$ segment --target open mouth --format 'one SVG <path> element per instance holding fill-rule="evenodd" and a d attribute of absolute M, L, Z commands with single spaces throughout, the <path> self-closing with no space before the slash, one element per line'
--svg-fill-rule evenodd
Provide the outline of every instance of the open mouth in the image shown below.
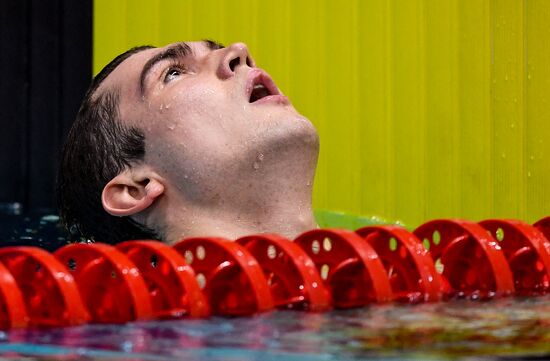
<path fill-rule="evenodd" d="M 250 97 L 249 102 L 252 103 L 258 100 L 267 96 L 272 95 L 266 87 L 262 84 L 258 84 L 256 85 L 255 85 L 251 93 Z"/>
<path fill-rule="evenodd" d="M 272 95 L 280 95 L 280 93 L 273 81 L 266 73 L 260 70 L 256 70 L 250 74 L 247 89 L 249 103 L 253 103 L 259 100 Z"/>

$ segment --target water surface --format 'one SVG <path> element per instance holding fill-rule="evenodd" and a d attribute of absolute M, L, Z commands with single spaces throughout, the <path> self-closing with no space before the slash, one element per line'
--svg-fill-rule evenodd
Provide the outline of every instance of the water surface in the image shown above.
<path fill-rule="evenodd" d="M 324 313 L 310 313 L 295 311 L 277 311 L 251 317 L 229 319 L 216 317 L 205 320 L 187 320 L 139 322 L 122 325 L 94 325 L 46 330 L 13 330 L 3 334 L 0 344 L 0 354 L 27 360 L 222 360 L 482 360 L 550 360 L 550 296 L 524 299 L 510 298 L 483 302 L 464 300 L 457 300 L 444 303 L 416 305 L 383 305 L 351 310 L 340 310 Z"/>

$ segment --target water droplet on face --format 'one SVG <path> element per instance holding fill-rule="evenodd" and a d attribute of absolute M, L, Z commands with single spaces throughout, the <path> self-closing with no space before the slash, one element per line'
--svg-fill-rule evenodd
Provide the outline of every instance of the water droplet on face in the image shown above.
<path fill-rule="evenodd" d="M 253 164 L 253 168 L 254 170 L 258 170 L 260 168 L 260 164 L 263 160 L 264 159 L 264 155 L 263 153 L 259 153 L 256 158 L 256 159 Z"/>

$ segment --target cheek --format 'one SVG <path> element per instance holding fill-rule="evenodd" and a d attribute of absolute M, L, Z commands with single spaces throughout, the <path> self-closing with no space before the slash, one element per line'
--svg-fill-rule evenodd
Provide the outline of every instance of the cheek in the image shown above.
<path fill-rule="evenodd" d="M 214 109 L 213 105 L 224 103 L 223 90 L 213 86 L 193 86 L 195 87 L 176 88 L 171 91 L 166 93 L 154 100 L 154 102 L 157 106 L 158 110 L 156 116 L 161 119 L 166 117 L 175 118 L 173 119 L 207 114 Z"/>
<path fill-rule="evenodd" d="M 181 163 L 181 156 L 193 162 L 213 160 L 227 156 L 237 146 L 241 143 L 239 140 L 246 129 L 241 129 L 242 117 L 238 117 L 238 105 L 231 98 L 231 94 L 222 88 L 200 86 L 177 90 L 156 99 L 150 103 L 148 121 L 143 123 L 141 127 L 145 131 L 148 147 L 147 151 L 150 156 L 168 163 L 176 162 Z"/>
<path fill-rule="evenodd" d="M 201 120 L 210 121 L 216 118 L 217 114 L 222 114 L 221 110 L 216 106 L 226 102 L 223 91 L 214 85 L 189 83 L 184 87 L 179 84 L 175 84 L 172 88 L 167 88 L 159 90 L 152 96 L 148 106 L 147 122 L 143 123 L 143 128 L 147 128 L 153 136 L 177 129 L 186 131 L 194 129 Z"/>

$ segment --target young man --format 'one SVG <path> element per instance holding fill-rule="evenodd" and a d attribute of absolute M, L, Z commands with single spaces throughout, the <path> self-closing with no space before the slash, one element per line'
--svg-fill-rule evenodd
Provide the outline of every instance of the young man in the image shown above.
<path fill-rule="evenodd" d="M 244 44 L 238 43 L 225 47 L 211 41 L 188 43 L 175 43 L 162 48 L 138 47 L 118 56 L 97 75 L 88 91 L 66 142 L 58 178 L 58 195 L 61 217 L 70 230 L 83 237 L 102 242 L 114 243 L 129 239 L 157 238 L 169 243 L 191 236 L 219 236 L 231 239 L 254 233 L 271 232 L 292 238 L 302 232 L 316 227 L 311 204 L 311 194 L 319 147 L 318 136 L 311 122 L 295 110 L 267 73 L 256 66 Z"/>

